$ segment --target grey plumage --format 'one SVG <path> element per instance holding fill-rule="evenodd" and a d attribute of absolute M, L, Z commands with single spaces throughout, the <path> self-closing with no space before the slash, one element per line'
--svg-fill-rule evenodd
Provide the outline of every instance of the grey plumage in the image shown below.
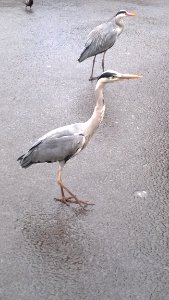
<path fill-rule="evenodd" d="M 111 22 L 107 22 L 109 23 L 105 23 L 98 26 L 93 30 L 91 32 L 88 37 L 87 41 L 83 50 L 78 60 L 80 62 L 81 62 L 88 58 L 104 52 L 106 51 L 113 46 L 117 38 L 118 34 L 114 27 L 114 24 Z"/>
<path fill-rule="evenodd" d="M 106 83 L 108 83 L 124 79 L 140 78 L 142 76 L 126 74 L 122 74 L 109 70 L 111 71 L 104 72 L 98 79 L 95 90 L 96 96 L 96 105 L 92 115 L 86 122 L 82 123 L 77 123 L 58 128 L 51 131 L 46 134 L 36 141 L 30 149 L 24 154 L 18 158 L 18 160 L 23 168 L 27 168 L 33 164 L 42 163 L 46 162 L 50 163 L 59 161 L 59 166 L 57 178 L 57 183 L 59 184 L 61 191 L 61 199 L 57 199 L 66 204 L 70 203 L 74 203 L 78 204 L 82 206 L 92 204 L 85 201 L 80 200 L 63 184 L 62 177 L 62 170 L 66 162 L 71 158 L 77 154 L 87 145 L 103 118 L 105 110 L 105 107 L 103 95 L 103 88 Z M 66 191 L 69 195 L 68 197 L 64 196 Z"/>
<path fill-rule="evenodd" d="M 104 59 L 106 51 L 112 47 L 115 43 L 118 37 L 122 32 L 124 28 L 123 18 L 126 16 L 133 16 L 136 14 L 134 13 L 130 13 L 126 11 L 122 10 L 121 9 L 114 17 L 111 21 L 102 24 L 94 28 L 89 34 L 83 50 L 79 58 L 78 59 L 79 63 L 90 57 L 94 56 L 91 75 L 89 80 L 97 79 L 95 78 L 97 77 L 93 77 L 93 73 L 96 55 L 103 53 L 102 66 L 103 72 L 104 70 Z"/>
<path fill-rule="evenodd" d="M 25 154 L 18 158 L 22 167 L 25 168 L 29 167 L 30 165 L 38 163 L 63 161 L 65 162 L 73 156 L 82 149 L 84 140 L 83 127 L 83 123 L 77 123 L 67 126 L 61 127 L 51 131 L 37 140 L 37 141 Z"/>

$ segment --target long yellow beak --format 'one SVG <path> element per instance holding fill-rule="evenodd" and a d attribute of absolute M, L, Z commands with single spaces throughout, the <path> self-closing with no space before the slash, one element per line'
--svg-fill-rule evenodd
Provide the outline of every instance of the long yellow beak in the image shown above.
<path fill-rule="evenodd" d="M 122 74 L 118 77 L 121 79 L 132 79 L 143 78 L 143 76 L 141 75 L 125 74 Z"/>
<path fill-rule="evenodd" d="M 126 12 L 127 16 L 136 16 L 137 14 L 133 12 Z"/>

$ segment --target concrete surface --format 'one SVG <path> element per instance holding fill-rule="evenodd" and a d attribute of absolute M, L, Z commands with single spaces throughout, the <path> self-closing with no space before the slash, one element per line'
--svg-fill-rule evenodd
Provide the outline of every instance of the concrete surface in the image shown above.
<path fill-rule="evenodd" d="M 21 0 L 0 0 L 0 115 L 1 119 L 0 142 L 1 193 L 0 228 L 0 300 L 7 300 L 78 300 L 83 299 L 96 300 L 148 300 L 169 300 L 169 229 L 168 178 L 168 115 L 169 111 L 168 96 L 169 73 L 168 69 L 169 61 L 168 55 L 169 43 L 168 22 L 169 1 L 153 0 L 113 1 L 109 0 L 69 1 L 36 0 L 31 13 L 25 10 Z M 106 115 L 95 136 L 84 152 L 69 162 L 64 171 L 65 182 L 79 197 L 93 201 L 97 204 L 85 212 L 77 207 L 67 207 L 54 202 L 53 198 L 61 193 L 55 183 L 56 165 L 43 164 L 34 166 L 26 170 L 21 169 L 16 161 L 17 157 L 27 150 L 36 139 L 49 130 L 62 125 L 87 120 L 92 112 L 95 103 L 94 96 L 94 84 L 88 81 L 91 69 L 92 60 L 88 59 L 79 65 L 77 59 L 83 47 L 87 35 L 93 27 L 108 19 L 120 8 L 138 12 L 138 17 L 126 19 L 126 29 L 116 44 L 107 54 L 105 64 L 108 69 L 145 75 L 143 79 L 109 85 L 105 91 Z M 95 72 L 101 74 L 101 57 L 98 57 Z"/>

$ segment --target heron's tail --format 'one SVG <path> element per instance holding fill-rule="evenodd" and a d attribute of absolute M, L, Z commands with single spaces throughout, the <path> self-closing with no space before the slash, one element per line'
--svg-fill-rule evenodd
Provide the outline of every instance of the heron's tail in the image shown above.
<path fill-rule="evenodd" d="M 29 152 L 25 154 L 20 156 L 17 160 L 17 162 L 18 160 L 22 168 L 27 168 L 33 164 L 31 154 L 30 152 Z"/>
<path fill-rule="evenodd" d="M 86 54 L 86 49 L 85 47 L 81 54 L 79 58 L 78 59 L 79 63 L 85 60 L 88 56 Z"/>
<path fill-rule="evenodd" d="M 88 43 L 83 50 L 79 58 L 78 59 L 79 62 L 81 62 L 92 56 L 96 55 L 95 54 L 92 50 L 91 52 L 90 45 L 90 43 Z"/>
<path fill-rule="evenodd" d="M 83 61 L 82 57 L 82 53 L 78 59 L 78 61 L 79 63 Z"/>

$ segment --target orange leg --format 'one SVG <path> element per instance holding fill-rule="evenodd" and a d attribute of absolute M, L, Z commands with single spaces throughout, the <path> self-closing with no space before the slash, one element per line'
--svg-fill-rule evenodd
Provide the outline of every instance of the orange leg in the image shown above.
<path fill-rule="evenodd" d="M 57 182 L 61 189 L 61 195 L 62 195 L 61 199 L 56 199 L 56 200 L 61 202 L 67 205 L 70 205 L 67 203 L 73 203 L 78 204 L 82 207 L 89 205 L 94 205 L 94 204 L 87 202 L 89 201 L 84 201 L 77 198 L 76 195 L 75 195 L 63 184 L 61 176 L 62 169 L 60 166 L 58 171 L 57 178 Z M 64 193 L 64 190 L 71 196 L 67 197 L 66 197 Z"/>

